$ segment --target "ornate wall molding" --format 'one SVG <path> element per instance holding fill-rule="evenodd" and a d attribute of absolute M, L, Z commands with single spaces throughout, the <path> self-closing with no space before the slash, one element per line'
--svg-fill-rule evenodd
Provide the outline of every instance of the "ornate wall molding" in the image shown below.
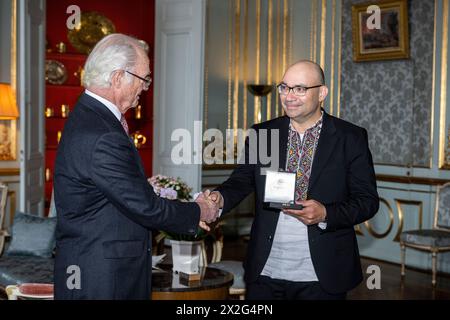
<path fill-rule="evenodd" d="M 394 215 L 393 210 L 389 203 L 386 199 L 380 198 L 380 203 L 381 203 L 385 204 L 388 210 L 388 212 L 387 210 L 389 222 L 388 226 L 385 231 L 381 232 L 376 231 L 372 226 L 372 224 L 369 220 L 364 222 L 364 224 L 368 231 L 370 235 L 374 237 L 379 239 L 384 238 L 391 232 L 394 222 Z"/>
<path fill-rule="evenodd" d="M 394 242 L 399 242 L 400 238 L 400 235 L 403 230 L 403 228 L 405 216 L 402 205 L 413 205 L 418 206 L 418 229 L 422 229 L 423 209 L 423 205 L 422 201 L 405 200 L 399 199 L 394 199 L 395 201 L 398 213 L 398 217 L 399 223 L 398 222 L 397 232 L 394 238 Z"/>

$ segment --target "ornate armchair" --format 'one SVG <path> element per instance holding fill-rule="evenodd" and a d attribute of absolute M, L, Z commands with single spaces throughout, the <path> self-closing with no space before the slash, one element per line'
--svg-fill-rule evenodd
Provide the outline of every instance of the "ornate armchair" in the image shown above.
<path fill-rule="evenodd" d="M 450 182 L 438 187 L 437 193 L 435 213 L 434 218 L 433 229 L 411 230 L 402 232 L 400 236 L 401 260 L 401 275 L 403 280 L 405 274 L 405 257 L 406 247 L 407 247 L 430 252 L 432 257 L 432 285 L 436 286 L 437 256 L 438 252 L 450 251 Z"/>

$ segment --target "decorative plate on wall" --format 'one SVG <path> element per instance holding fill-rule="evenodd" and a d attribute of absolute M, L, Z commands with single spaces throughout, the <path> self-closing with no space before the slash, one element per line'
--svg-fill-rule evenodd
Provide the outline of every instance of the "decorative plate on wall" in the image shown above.
<path fill-rule="evenodd" d="M 45 78 L 48 83 L 53 84 L 60 85 L 64 83 L 67 79 L 67 71 L 65 67 L 61 62 L 54 60 L 46 60 L 45 69 L 45 74 L 46 74 Z"/>
<path fill-rule="evenodd" d="M 81 15 L 80 24 L 73 29 L 68 31 L 68 38 L 71 44 L 81 53 L 85 54 L 89 54 L 95 45 L 105 36 L 115 32 L 115 27 L 111 20 L 110 20 L 103 15 L 97 12 L 91 11 L 93 12 L 82 12 Z"/>

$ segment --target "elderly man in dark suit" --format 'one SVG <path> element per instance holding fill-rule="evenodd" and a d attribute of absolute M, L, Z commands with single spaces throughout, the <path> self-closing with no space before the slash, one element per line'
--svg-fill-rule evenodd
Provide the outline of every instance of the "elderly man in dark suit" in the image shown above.
<path fill-rule="evenodd" d="M 245 161 L 237 167 L 228 179 L 211 194 L 211 198 L 218 203 L 225 213 L 233 208 L 250 193 L 255 191 L 256 209 L 247 256 L 244 263 L 247 299 L 344 299 L 347 292 L 363 281 L 356 237 L 353 227 L 371 218 L 378 211 L 379 201 L 371 153 L 369 149 L 366 130 L 350 123 L 329 115 L 320 106 L 328 92 L 321 67 L 313 62 L 304 60 L 296 63 L 287 69 L 278 89 L 285 116 L 253 126 L 259 141 L 265 130 L 270 138 L 272 132 L 278 134 L 278 151 L 270 156 L 282 169 L 296 174 L 295 202 L 303 206 L 302 210 L 287 209 L 273 210 L 264 203 L 264 189 L 266 177 L 261 173 L 265 167 L 259 155 L 261 143 L 247 139 L 245 149 Z M 256 163 L 251 163 L 251 159 L 255 154 L 259 154 Z M 272 150 L 269 138 L 267 150 Z"/>
<path fill-rule="evenodd" d="M 149 299 L 151 295 L 151 229 L 158 229 L 187 234 L 195 234 L 199 225 L 207 229 L 205 222 L 215 221 L 218 206 L 201 194 L 196 203 L 185 203 L 159 198 L 148 183 L 139 154 L 129 137 L 127 124 L 124 115 L 128 109 L 136 107 L 141 92 L 148 89 L 151 82 L 149 60 L 144 50 L 136 39 L 120 34 L 114 34 L 106 37 L 97 44 L 86 61 L 84 79 L 86 90 L 80 97 L 65 126 L 58 150 L 55 167 L 54 187 L 57 216 L 55 274 L 55 299 Z"/>

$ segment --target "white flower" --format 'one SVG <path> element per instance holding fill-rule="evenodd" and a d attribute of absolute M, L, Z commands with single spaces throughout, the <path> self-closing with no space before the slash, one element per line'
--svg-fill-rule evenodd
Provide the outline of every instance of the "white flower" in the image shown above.
<path fill-rule="evenodd" d="M 176 191 L 171 188 L 162 188 L 160 192 L 160 197 L 170 199 L 172 200 L 177 199 L 177 195 L 178 195 Z"/>
<path fill-rule="evenodd" d="M 150 185 L 152 185 L 154 192 L 162 198 L 183 200 L 188 201 L 192 198 L 190 194 L 192 190 L 179 178 L 176 179 L 158 174 L 147 179 Z"/>

